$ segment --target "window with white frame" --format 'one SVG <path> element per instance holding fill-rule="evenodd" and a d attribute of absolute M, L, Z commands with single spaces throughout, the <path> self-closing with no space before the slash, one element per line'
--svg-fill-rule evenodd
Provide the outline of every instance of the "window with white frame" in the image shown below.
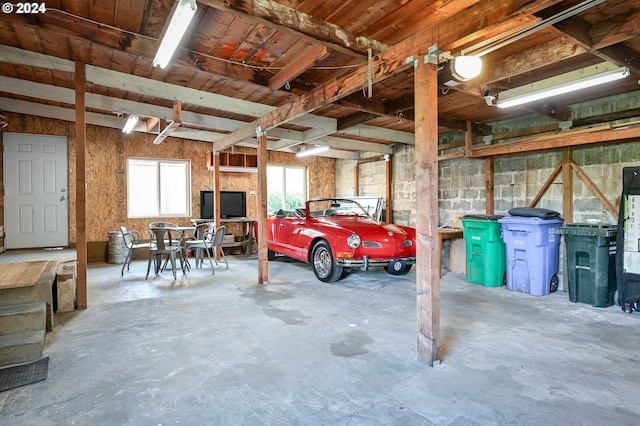
<path fill-rule="evenodd" d="M 306 171 L 304 167 L 283 166 L 267 165 L 267 211 L 274 212 L 280 209 L 291 210 L 304 206 L 306 199 Z"/>
<path fill-rule="evenodd" d="M 127 193 L 128 217 L 134 218 L 139 217 L 187 217 L 191 215 L 190 166 L 189 161 L 181 160 L 162 160 L 129 158 L 127 162 Z"/>

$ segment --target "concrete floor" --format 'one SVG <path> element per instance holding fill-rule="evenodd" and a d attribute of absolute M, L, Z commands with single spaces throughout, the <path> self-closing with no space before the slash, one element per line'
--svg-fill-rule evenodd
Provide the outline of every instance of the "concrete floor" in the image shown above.
<path fill-rule="evenodd" d="M 626 315 L 618 307 L 598 308 L 569 302 L 566 292 L 540 297 L 467 283 L 464 275 L 447 272 L 441 280 L 441 314 L 442 364 L 432 368 L 416 360 L 415 273 L 396 278 L 383 271 L 353 273 L 337 284 L 325 284 L 316 280 L 309 266 L 281 258 L 269 263 L 269 286 L 257 286 L 257 258 L 230 257 L 230 270 L 196 270 L 174 281 L 168 272 L 145 282 L 146 262 L 136 261 L 121 280 L 119 264 L 90 263 L 88 274 L 89 309 L 59 315 L 55 331 L 48 334 L 44 355 L 50 357 L 48 380 L 0 393 L 0 425 L 171 425 L 506 425 L 638 425 L 640 410 L 640 315 Z M 12 260 L 9 253 L 0 256 L 2 261 Z"/>

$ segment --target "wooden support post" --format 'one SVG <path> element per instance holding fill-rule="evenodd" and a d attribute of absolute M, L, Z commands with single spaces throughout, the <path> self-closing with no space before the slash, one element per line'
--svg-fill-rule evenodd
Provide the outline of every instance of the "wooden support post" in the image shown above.
<path fill-rule="evenodd" d="M 220 208 L 220 157 L 219 152 L 213 150 L 213 178 L 214 200 L 214 207 L 213 218 L 217 227 L 221 225 Z M 220 248 L 216 247 L 215 255 L 217 260 L 220 260 L 221 257 Z"/>
<path fill-rule="evenodd" d="M 258 142 L 257 164 L 258 172 L 258 215 L 257 219 L 258 223 L 258 284 L 268 285 L 268 270 L 267 215 L 267 158 L 268 154 L 267 147 L 267 137 L 265 132 L 259 126 L 256 130 Z"/>
<path fill-rule="evenodd" d="M 485 187 L 486 209 L 486 214 L 494 214 L 495 209 L 494 205 L 495 201 L 494 186 L 494 162 L 493 158 L 489 158 L 485 160 Z"/>
<path fill-rule="evenodd" d="M 416 204 L 417 218 L 416 222 L 417 262 L 416 284 L 417 296 L 418 345 L 418 359 L 432 366 L 440 361 L 439 304 L 439 270 L 437 249 L 438 229 L 438 121 L 438 98 L 437 69 L 435 64 L 428 64 L 419 62 L 415 70 L 415 99 L 421 101 L 415 103 L 415 145 L 416 167 Z"/>
<path fill-rule="evenodd" d="M 388 153 L 384 156 L 386 168 L 386 217 L 385 222 L 392 223 L 393 200 L 392 199 L 392 166 L 391 157 Z"/>
<path fill-rule="evenodd" d="M 76 154 L 76 239 L 77 261 L 77 309 L 87 309 L 87 226 L 86 219 L 86 102 L 85 98 L 86 72 L 85 64 L 76 60 L 75 67 L 75 112 Z"/>
<path fill-rule="evenodd" d="M 473 147 L 473 126 L 472 122 L 467 120 L 466 122 L 465 141 L 465 157 L 469 158 L 472 157 L 473 153 L 472 151 Z"/>
<path fill-rule="evenodd" d="M 354 196 L 358 196 L 359 194 L 359 177 L 360 173 L 359 162 L 355 160 L 354 169 Z"/>
<path fill-rule="evenodd" d="M 566 224 L 573 223 L 573 170 L 571 165 L 572 161 L 572 152 L 570 148 L 563 151 L 562 166 L 563 194 L 563 217 Z"/>

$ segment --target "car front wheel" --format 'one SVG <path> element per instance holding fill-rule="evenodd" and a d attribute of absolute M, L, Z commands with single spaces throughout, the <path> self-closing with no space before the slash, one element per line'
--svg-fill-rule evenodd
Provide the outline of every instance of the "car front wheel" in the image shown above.
<path fill-rule="evenodd" d="M 330 246 L 326 241 L 322 240 L 315 244 L 312 253 L 312 264 L 315 275 L 320 281 L 327 282 L 334 282 L 339 279 L 343 271 L 343 266 L 337 265 L 334 260 Z"/>

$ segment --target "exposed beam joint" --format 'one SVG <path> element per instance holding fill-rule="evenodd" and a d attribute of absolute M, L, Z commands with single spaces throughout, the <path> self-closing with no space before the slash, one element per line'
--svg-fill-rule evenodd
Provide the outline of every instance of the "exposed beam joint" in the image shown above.
<path fill-rule="evenodd" d="M 197 0 L 201 4 L 225 11 L 245 18 L 250 17 L 252 20 L 295 36 L 303 38 L 313 43 L 321 43 L 325 46 L 341 52 L 360 57 L 365 56 L 369 47 L 373 52 L 378 53 L 388 49 L 388 46 L 383 43 L 351 32 L 334 24 L 314 17 L 279 3 L 273 0 L 235 0 L 231 2 L 227 0 Z"/>
<path fill-rule="evenodd" d="M 269 80 L 268 86 L 270 90 L 274 91 L 284 86 L 304 72 L 314 65 L 317 62 L 328 56 L 329 52 L 326 46 L 315 46 L 308 50 L 288 66 L 279 72 Z"/>

